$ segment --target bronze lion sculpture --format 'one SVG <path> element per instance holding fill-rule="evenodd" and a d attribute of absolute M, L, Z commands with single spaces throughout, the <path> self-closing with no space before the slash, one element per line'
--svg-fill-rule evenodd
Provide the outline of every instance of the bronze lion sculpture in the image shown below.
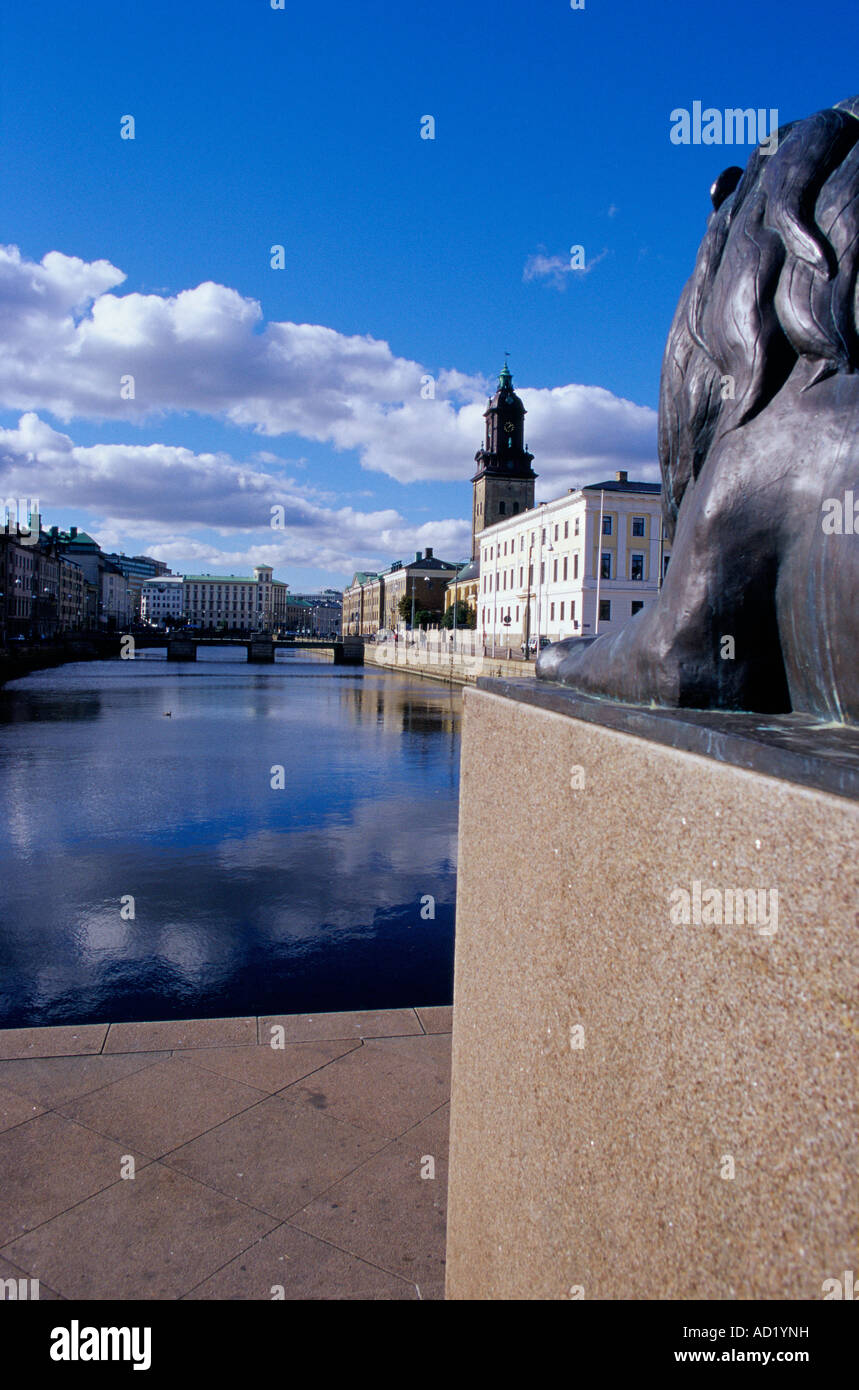
<path fill-rule="evenodd" d="M 692 275 L 681 296 L 666 345 L 661 377 L 658 435 L 666 535 L 672 540 L 670 565 L 657 601 L 615 634 L 561 642 L 540 654 L 537 677 L 631 703 L 761 712 L 803 712 L 824 720 L 859 724 L 859 283 L 859 97 L 780 128 L 774 153 L 758 147 L 744 169 L 727 169 L 710 190 L 714 206 Z"/>

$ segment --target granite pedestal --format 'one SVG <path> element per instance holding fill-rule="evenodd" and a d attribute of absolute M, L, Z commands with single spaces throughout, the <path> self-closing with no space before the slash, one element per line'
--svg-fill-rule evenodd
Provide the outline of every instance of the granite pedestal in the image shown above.
<path fill-rule="evenodd" d="M 802 719 L 637 710 L 546 686 L 493 680 L 465 693 L 454 1017 L 447 1297 L 455 1299 L 822 1299 L 826 1283 L 859 1268 L 856 1099 L 859 959 L 859 736 Z"/>

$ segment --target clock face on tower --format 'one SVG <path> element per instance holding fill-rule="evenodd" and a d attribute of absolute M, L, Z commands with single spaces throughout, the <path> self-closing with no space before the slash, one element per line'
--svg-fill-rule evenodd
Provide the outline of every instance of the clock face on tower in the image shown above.
<path fill-rule="evenodd" d="M 513 421 L 507 421 L 504 426 L 504 430 L 509 434 L 513 432 L 515 427 Z"/>

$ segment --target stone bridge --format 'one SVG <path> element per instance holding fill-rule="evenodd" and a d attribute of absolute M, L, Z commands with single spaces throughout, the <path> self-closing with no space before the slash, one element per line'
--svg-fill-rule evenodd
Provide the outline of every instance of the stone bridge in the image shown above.
<path fill-rule="evenodd" d="M 155 634 L 134 635 L 135 649 L 166 648 L 168 660 L 183 661 L 196 661 L 199 649 L 213 647 L 245 647 L 248 663 L 274 663 L 276 650 L 306 649 L 316 651 L 332 651 L 334 664 L 364 665 L 364 640 L 359 637 L 340 639 L 286 639 L 278 640 L 267 637 L 235 638 L 218 638 L 182 636 L 177 637 Z"/>

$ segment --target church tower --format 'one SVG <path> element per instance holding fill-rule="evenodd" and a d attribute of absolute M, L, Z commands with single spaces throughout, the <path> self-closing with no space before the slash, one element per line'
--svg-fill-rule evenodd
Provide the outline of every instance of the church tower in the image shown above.
<path fill-rule="evenodd" d="M 524 418 L 526 411 L 520 399 L 514 392 L 512 377 L 506 362 L 499 376 L 498 387 L 485 412 L 485 443 L 475 456 L 477 471 L 473 477 L 472 560 L 477 560 L 479 553 L 479 537 L 483 529 L 507 517 L 534 507 L 536 473 L 531 468 L 533 456 L 524 446 Z"/>

